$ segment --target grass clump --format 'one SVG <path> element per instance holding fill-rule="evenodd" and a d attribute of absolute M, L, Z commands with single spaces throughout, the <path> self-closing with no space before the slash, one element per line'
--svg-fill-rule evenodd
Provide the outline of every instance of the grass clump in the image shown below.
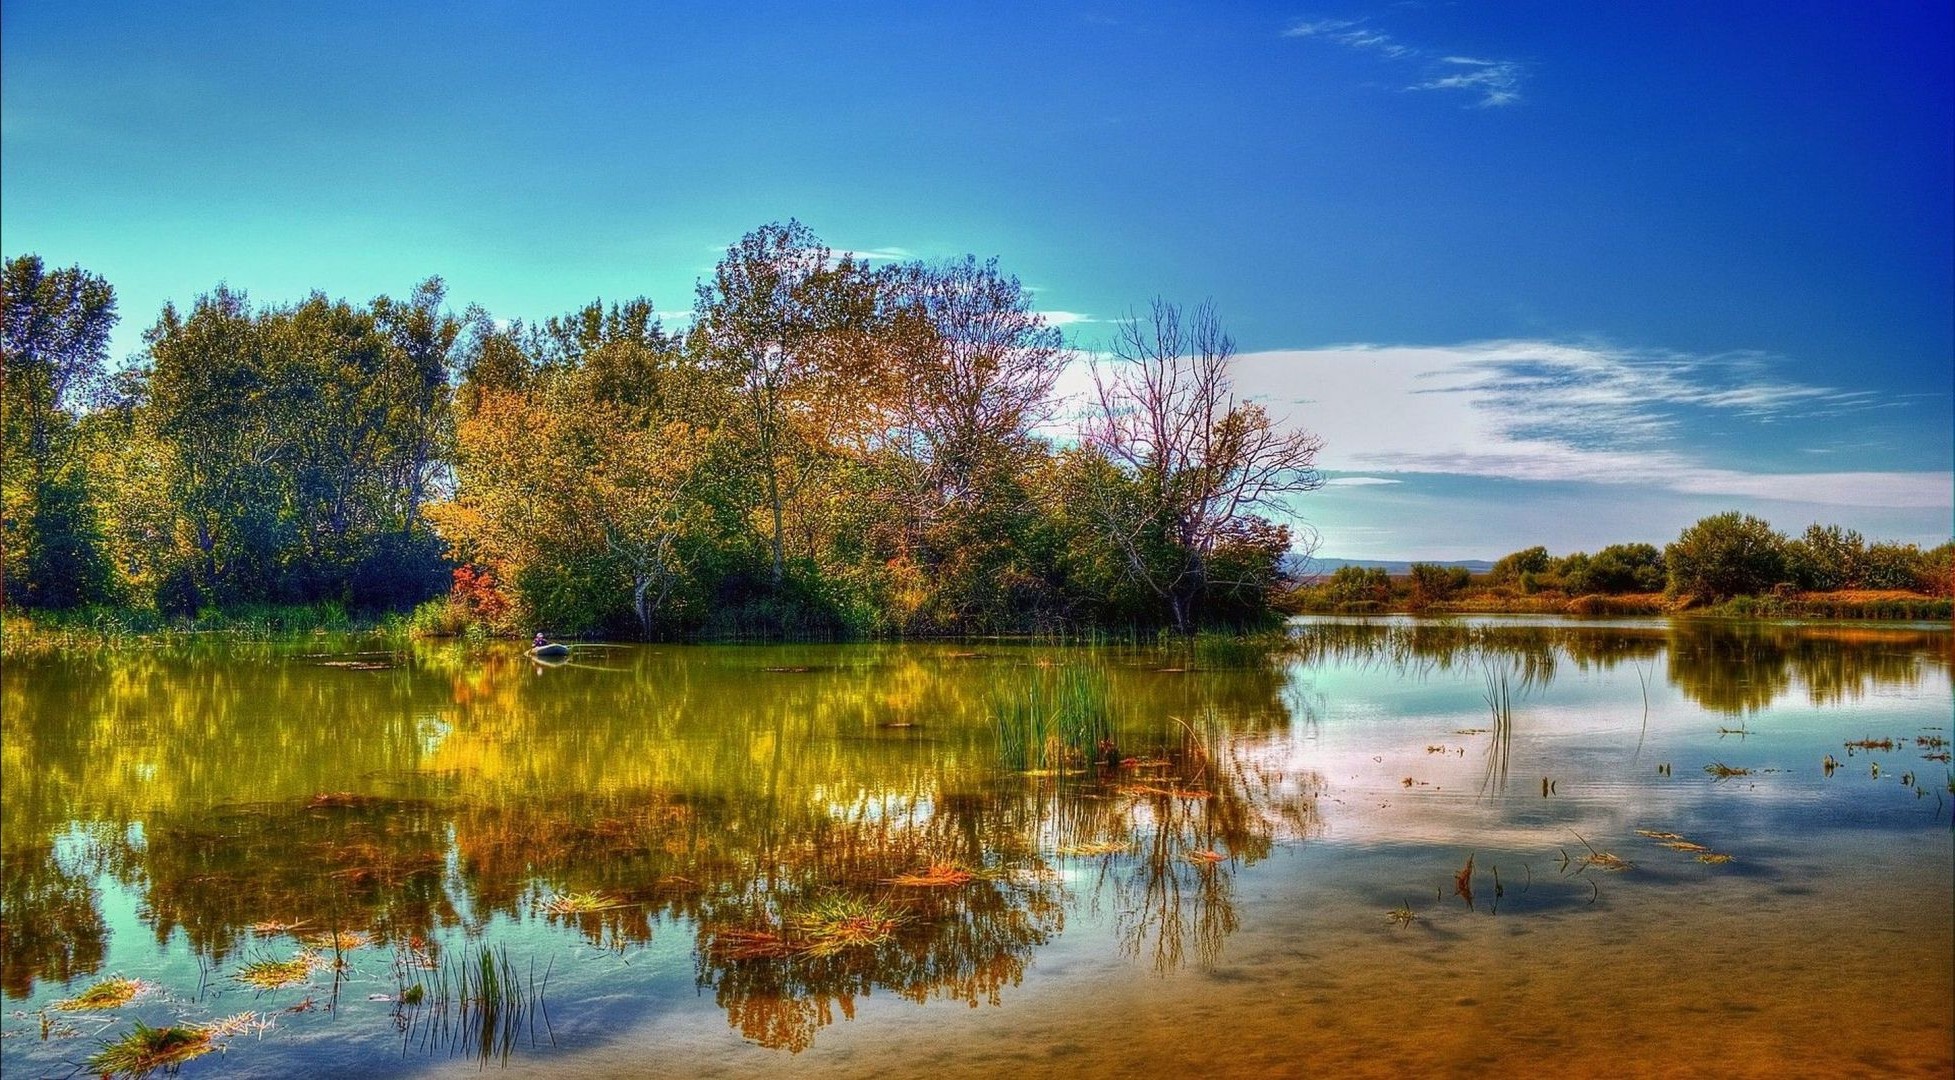
<path fill-rule="evenodd" d="M 261 959 L 247 964 L 234 975 L 236 979 L 261 990 L 273 990 L 306 982 L 317 963 L 317 959 L 312 953 L 302 952 L 288 960 Z"/>
<path fill-rule="evenodd" d="M 137 1021 L 133 1030 L 119 1039 L 104 1043 L 102 1049 L 89 1059 L 88 1067 L 105 1077 L 144 1078 L 159 1069 L 173 1069 L 184 1062 L 216 1049 L 211 1029 L 201 1026 L 168 1026 L 154 1029 Z"/>
<path fill-rule="evenodd" d="M 137 980 L 119 977 L 113 977 L 92 985 L 74 998 L 57 1001 L 53 1007 L 61 1011 L 96 1011 L 116 1009 L 128 1004 L 143 988 L 144 984 Z"/>
<path fill-rule="evenodd" d="M 961 887 L 974 879 L 974 874 L 953 864 L 943 863 L 933 863 L 924 870 L 904 873 L 886 880 L 888 884 L 913 887 Z"/>
<path fill-rule="evenodd" d="M 1723 780 L 1735 777 L 1748 776 L 1752 774 L 1752 770 L 1748 768 L 1729 766 L 1721 762 L 1715 762 L 1705 766 L 1703 770 L 1718 780 Z"/>
<path fill-rule="evenodd" d="M 1387 912 L 1386 917 L 1388 922 L 1400 927 L 1409 926 L 1417 917 L 1408 904 L 1403 904 Z"/>
<path fill-rule="evenodd" d="M 594 914 L 622 907 L 624 902 L 597 892 L 589 892 L 557 894 L 538 902 L 538 906 L 545 914 L 555 916 L 572 916 Z"/>
<path fill-rule="evenodd" d="M 883 944 L 892 937 L 899 921 L 897 913 L 879 901 L 866 901 L 855 897 L 840 895 L 818 900 L 798 917 L 795 927 L 805 936 L 803 951 L 812 956 L 830 955 L 851 948 Z"/>

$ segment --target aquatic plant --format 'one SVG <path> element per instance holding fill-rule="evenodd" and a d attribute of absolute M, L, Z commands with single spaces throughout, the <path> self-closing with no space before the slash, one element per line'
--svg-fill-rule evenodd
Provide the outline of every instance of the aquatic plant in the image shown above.
<path fill-rule="evenodd" d="M 88 1067 L 106 1077 L 142 1078 L 160 1069 L 172 1070 L 184 1062 L 216 1049 L 212 1029 L 204 1026 L 171 1026 L 152 1028 L 137 1021 L 132 1030 L 119 1039 L 105 1043 L 88 1061 Z"/>
<path fill-rule="evenodd" d="M 1734 777 L 1749 776 L 1754 771 L 1748 768 L 1728 766 L 1720 761 L 1709 764 L 1704 767 L 1704 771 L 1720 781 Z"/>
<path fill-rule="evenodd" d="M 57 1001 L 53 1007 L 61 1011 L 94 1011 L 115 1009 L 128 1004 L 146 985 L 138 980 L 112 976 L 89 987 L 74 998 Z"/>
<path fill-rule="evenodd" d="M 261 959 L 247 964 L 234 975 L 235 979 L 262 990 L 273 990 L 307 981 L 314 969 L 321 963 L 317 955 L 307 951 L 303 951 L 288 960 Z"/>
<path fill-rule="evenodd" d="M 1401 927 L 1409 926 L 1417 917 L 1408 904 L 1403 904 L 1388 911 L 1386 917 L 1389 922 Z"/>
<path fill-rule="evenodd" d="M 567 916 L 593 914 L 618 908 L 624 906 L 622 901 L 594 891 L 590 892 L 559 894 L 538 901 L 537 907 L 546 914 L 556 916 Z"/>
<path fill-rule="evenodd" d="M 900 920 L 899 914 L 879 901 L 869 901 L 843 893 L 817 900 L 797 916 L 793 925 L 805 937 L 801 951 L 814 956 L 828 955 L 851 948 L 881 944 L 891 938 Z"/>
<path fill-rule="evenodd" d="M 1024 770 L 1081 766 L 1094 757 L 1102 743 L 1110 743 L 1111 728 L 1109 696 L 1103 672 L 1077 667 L 1042 671 L 1022 684 L 1016 692 L 1001 698 L 994 709 L 999 755 L 1008 767 Z"/>
<path fill-rule="evenodd" d="M 956 887 L 964 885 L 974 880 L 974 874 L 953 864 L 933 863 L 924 870 L 904 873 L 885 880 L 889 884 L 913 887 Z"/>

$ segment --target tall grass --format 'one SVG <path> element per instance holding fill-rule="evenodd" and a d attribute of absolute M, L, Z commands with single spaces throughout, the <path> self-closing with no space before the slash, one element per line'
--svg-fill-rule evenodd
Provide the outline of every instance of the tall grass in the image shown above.
<path fill-rule="evenodd" d="M 527 972 L 519 972 L 510 960 L 506 948 L 495 949 L 485 945 L 473 954 L 444 955 L 436 967 L 410 983 L 405 977 L 406 966 L 397 961 L 397 975 L 401 984 L 395 1016 L 405 1043 L 416 1042 L 424 1049 L 446 1049 L 451 1052 L 472 1051 L 481 1061 L 506 1060 L 521 1037 L 536 1045 L 538 1019 L 553 1042 L 543 1001 L 552 968 L 547 968 L 539 978 L 532 962 Z"/>
<path fill-rule="evenodd" d="M 994 709 L 1000 759 L 1008 768 L 1050 770 L 1082 765 L 1091 760 L 1101 741 L 1111 738 L 1112 728 L 1108 689 L 1103 671 L 1078 666 L 1036 671 L 1019 689 L 1001 696 Z"/>

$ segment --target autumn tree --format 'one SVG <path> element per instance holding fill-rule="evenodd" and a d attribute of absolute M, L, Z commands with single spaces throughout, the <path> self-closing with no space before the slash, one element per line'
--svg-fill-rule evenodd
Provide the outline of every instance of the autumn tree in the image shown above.
<path fill-rule="evenodd" d="M 1268 523 L 1257 514 L 1282 512 L 1284 497 L 1316 489 L 1323 483 L 1314 463 L 1322 439 L 1304 430 L 1283 431 L 1260 405 L 1237 399 L 1228 368 L 1236 347 L 1207 302 L 1186 313 L 1176 305 L 1156 299 L 1149 315 L 1125 322 L 1110 344 L 1111 362 L 1094 364 L 1094 402 L 1083 432 L 1083 444 L 1106 459 L 1129 484 L 1090 497 L 1105 540 L 1119 554 L 1126 571 L 1167 605 L 1180 632 L 1191 632 L 1198 620 L 1197 606 L 1212 583 L 1218 550 L 1253 539 Z"/>
<path fill-rule="evenodd" d="M 906 466 L 889 474 L 890 485 L 901 487 L 890 508 L 903 525 L 897 558 L 929 575 L 931 584 L 921 602 L 933 609 L 935 624 L 947 628 L 1001 620 L 1000 604 L 1025 603 L 1037 577 L 1020 559 L 1033 517 L 1024 480 L 1047 449 L 1033 430 L 1050 416 L 1052 388 L 1067 361 L 1061 336 L 1032 309 L 1030 297 L 1017 279 L 999 271 L 996 262 L 968 258 L 939 265 L 909 264 L 889 271 L 888 302 L 895 309 L 885 323 L 899 364 L 888 402 L 890 443 Z"/>
<path fill-rule="evenodd" d="M 846 256 L 838 258 L 802 224 L 792 221 L 760 227 L 732 246 L 698 291 L 690 347 L 732 392 L 731 424 L 757 478 L 771 555 L 771 581 L 778 591 L 785 578 L 789 508 L 821 464 L 826 442 L 851 440 L 843 425 L 864 419 L 865 405 L 882 398 L 873 386 L 887 370 L 868 345 L 868 328 L 876 309 L 874 279 L 865 266 Z"/>

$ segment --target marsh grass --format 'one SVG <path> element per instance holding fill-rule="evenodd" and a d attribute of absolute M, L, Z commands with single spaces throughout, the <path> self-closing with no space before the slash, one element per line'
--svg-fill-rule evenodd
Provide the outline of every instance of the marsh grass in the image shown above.
<path fill-rule="evenodd" d="M 533 961 L 526 972 L 517 970 L 505 949 L 483 945 L 476 953 L 444 956 L 434 969 L 422 972 L 413 982 L 406 981 L 406 968 L 398 958 L 395 971 L 402 984 L 396 999 L 396 1024 L 405 1041 L 416 1040 L 424 1049 L 445 1048 L 452 1052 L 469 1051 L 484 1063 L 492 1057 L 505 1060 L 526 1031 L 531 1045 L 537 1043 L 537 1020 L 542 1019 L 545 1033 L 554 1042 L 544 1001 L 553 964 L 538 977 Z"/>
<path fill-rule="evenodd" d="M 622 901 L 599 892 L 588 892 L 557 894 L 537 902 L 538 908 L 547 915 L 558 916 L 573 916 L 594 914 L 612 910 L 625 906 Z"/>
<path fill-rule="evenodd" d="M 309 951 L 302 951 L 288 960 L 262 959 L 248 963 L 235 974 L 236 979 L 260 990 L 274 990 L 308 981 L 313 971 L 324 963 L 318 955 Z"/>
<path fill-rule="evenodd" d="M 1508 780 L 1513 731 L 1511 696 L 1508 672 L 1504 669 L 1497 672 L 1490 668 L 1484 671 L 1485 680 L 1484 699 L 1489 708 L 1493 726 L 1486 773 L 1481 786 L 1481 794 L 1483 798 L 1490 788 L 1497 794 L 1505 789 Z"/>
<path fill-rule="evenodd" d="M 119 1008 L 127 1004 L 146 987 L 140 980 L 114 977 L 99 982 L 89 987 L 74 998 L 61 1000 L 54 1003 L 53 1008 L 60 1011 L 103 1011 Z"/>
<path fill-rule="evenodd" d="M 1040 670 L 1012 694 L 1000 698 L 995 705 L 995 725 L 999 755 L 1008 767 L 1019 770 L 1055 770 L 1082 765 L 1093 758 L 1098 747 L 1110 738 L 1112 727 L 1106 678 L 1102 672 L 1081 667 Z"/>
<path fill-rule="evenodd" d="M 953 864 L 933 863 L 923 870 L 907 872 L 885 880 L 887 884 L 910 887 L 962 887 L 975 879 L 975 874 Z"/>
<path fill-rule="evenodd" d="M 846 895 L 834 895 L 815 901 L 796 918 L 794 925 L 804 938 L 804 951 L 811 956 L 830 955 L 848 949 L 882 944 L 892 937 L 901 918 L 899 913 L 883 903 Z"/>
<path fill-rule="evenodd" d="M 209 1027 L 192 1025 L 155 1028 L 136 1022 L 133 1030 L 116 1040 L 107 1042 L 87 1061 L 90 1068 L 105 1077 L 143 1078 L 160 1069 L 172 1071 L 183 1063 L 216 1049 L 213 1031 Z"/>
<path fill-rule="evenodd" d="M 1750 776 L 1754 773 L 1751 768 L 1730 766 L 1720 761 L 1705 765 L 1703 771 L 1709 774 L 1717 781 L 1721 781 L 1736 777 Z"/>

